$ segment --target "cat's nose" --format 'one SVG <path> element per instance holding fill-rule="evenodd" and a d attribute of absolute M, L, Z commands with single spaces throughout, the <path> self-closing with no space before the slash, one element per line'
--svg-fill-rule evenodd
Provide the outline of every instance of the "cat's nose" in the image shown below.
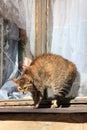
<path fill-rule="evenodd" d="M 23 90 L 23 94 L 26 94 L 25 90 L 24 92 Z"/>
<path fill-rule="evenodd" d="M 24 92 L 23 90 L 23 94 L 26 94 L 25 90 Z"/>

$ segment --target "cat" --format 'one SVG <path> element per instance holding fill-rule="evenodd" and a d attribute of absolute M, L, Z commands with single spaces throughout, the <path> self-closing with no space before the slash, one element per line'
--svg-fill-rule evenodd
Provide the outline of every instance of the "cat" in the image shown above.
<path fill-rule="evenodd" d="M 52 100 L 53 105 L 52 103 L 51 107 L 53 108 L 58 107 L 57 101 L 59 100 L 59 101 L 66 96 L 69 92 L 75 79 L 76 75 L 77 69 L 75 64 L 59 55 L 53 54 L 43 54 L 34 59 L 31 63 L 29 67 L 26 67 L 26 68 L 23 73 L 18 79 L 14 78 L 13 80 L 17 85 L 18 90 L 23 93 L 27 93 L 29 91 L 31 92 L 33 100 L 34 100 L 34 104 L 35 108 L 38 108 L 40 103 L 41 103 L 41 100 L 46 98 L 47 100 L 47 91 L 45 91 L 49 88 L 51 88 L 54 94 L 53 101 L 54 99 L 54 103 Z"/>

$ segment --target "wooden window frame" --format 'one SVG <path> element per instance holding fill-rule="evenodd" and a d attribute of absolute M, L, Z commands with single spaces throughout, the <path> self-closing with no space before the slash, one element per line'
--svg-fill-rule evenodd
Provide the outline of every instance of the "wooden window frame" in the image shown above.
<path fill-rule="evenodd" d="M 51 4 L 50 0 L 35 0 L 35 56 L 37 56 L 44 53 L 50 52 L 51 46 L 50 46 L 52 39 L 51 41 L 52 36 L 51 38 L 52 32 L 52 25 L 53 27 L 52 19 L 49 18 L 52 17 L 53 17 L 52 12 Z"/>
<path fill-rule="evenodd" d="M 3 72 L 3 18 L 0 17 L 0 87 L 2 84 Z M 1 50 L 2 47 L 2 52 Z"/>
<path fill-rule="evenodd" d="M 40 108 L 36 109 L 32 108 L 33 101 L 29 99 L 18 99 L 0 100 L 0 113 L 4 112 L 5 113 L 86 113 L 87 111 L 87 97 L 76 97 L 76 98 L 71 100 L 69 106 L 70 107 L 66 107 L 51 109 L 53 108 Z M 51 34 L 52 28 L 52 20 L 51 22 L 50 17 L 52 17 L 52 12 L 50 4 L 50 0 L 35 0 L 35 56 L 37 56 L 41 54 L 46 53 L 50 51 Z M 2 57 L 3 59 L 3 54 Z"/>

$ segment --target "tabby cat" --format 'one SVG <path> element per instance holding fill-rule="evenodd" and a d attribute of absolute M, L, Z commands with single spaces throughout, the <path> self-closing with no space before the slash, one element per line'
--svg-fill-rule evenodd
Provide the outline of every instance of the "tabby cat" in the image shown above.
<path fill-rule="evenodd" d="M 31 92 L 33 100 L 34 100 L 34 106 L 37 108 L 39 105 L 42 99 L 47 98 L 47 92 L 46 90 L 49 88 L 51 88 L 54 94 L 53 100 L 54 99 L 61 100 L 63 98 L 68 94 L 70 90 L 74 80 L 76 76 L 76 72 L 77 70 L 75 64 L 74 64 L 66 59 L 58 55 L 52 54 L 44 54 L 38 57 L 33 60 L 29 67 L 26 67 L 26 68 L 20 78 L 16 79 L 13 79 L 13 80 L 17 85 L 18 90 L 23 93 L 27 93 L 29 91 Z M 55 102 L 51 107 L 56 107 L 58 106 Z M 46 94 L 44 93 L 46 92 Z"/>

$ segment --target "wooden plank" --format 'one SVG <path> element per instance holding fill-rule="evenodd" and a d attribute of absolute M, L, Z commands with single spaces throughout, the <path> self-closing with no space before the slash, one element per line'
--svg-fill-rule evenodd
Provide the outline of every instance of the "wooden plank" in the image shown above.
<path fill-rule="evenodd" d="M 31 106 L 35 103 L 32 101 L 18 101 L 14 102 L 16 101 L 6 102 L 7 101 L 3 102 L 0 102 L 0 106 Z"/>
<path fill-rule="evenodd" d="M 30 98 L 28 99 L 12 99 L 4 100 L 0 100 L 0 106 L 29 106 L 30 104 L 30 106 L 34 104 L 33 100 Z M 76 97 L 76 98 L 71 100 L 69 103 L 70 105 L 83 105 L 81 104 L 86 105 L 87 103 L 87 97 Z M 49 105 L 51 100 L 44 100 L 42 103 L 42 105 L 47 105 L 48 104 Z M 62 102 L 62 103 L 67 105 L 68 103 L 69 102 L 66 102 L 68 98 L 66 99 Z"/>
<path fill-rule="evenodd" d="M 73 99 L 69 102 L 72 104 L 74 103 L 75 104 L 83 104 L 87 103 L 87 97 L 77 97 Z"/>
<path fill-rule="evenodd" d="M 37 56 L 44 53 L 47 53 L 47 0 L 35 0 L 35 56 Z"/>
<path fill-rule="evenodd" d="M 20 127 L 21 129 L 22 130 L 55 130 L 59 129 L 64 130 L 83 130 L 84 128 L 84 114 L 27 114 L 29 113 L 16 114 L 17 113 L 13 114 L 14 113 L 10 114 L 6 113 L 4 114 L 0 114 L 0 130 L 19 130 Z M 86 115 L 87 117 L 87 114 Z M 86 127 L 85 128 L 86 130 Z"/>
<path fill-rule="evenodd" d="M 37 56 L 44 53 L 50 53 L 51 51 L 52 36 L 53 26 L 53 14 L 52 9 L 53 1 L 49 0 L 36 0 L 35 3 L 35 56 Z"/>
<path fill-rule="evenodd" d="M 77 100 L 75 99 L 75 103 L 74 105 L 74 100 L 72 100 L 73 104 L 72 102 L 69 106 L 64 106 L 57 108 L 51 109 L 53 108 L 40 108 L 34 109 L 33 102 L 31 99 L 26 99 L 22 100 L 24 99 L 14 100 L 16 99 L 8 100 L 0 100 L 0 112 L 10 112 L 8 113 L 12 112 L 17 113 L 15 112 L 20 113 L 20 112 L 29 113 L 86 113 L 87 111 L 87 99 L 85 96 L 84 100 L 85 98 L 85 103 L 82 103 L 82 99 L 81 98 L 77 98 Z M 79 103 L 77 103 L 77 101 L 78 100 Z M 81 104 L 80 102 L 81 100 Z M 42 105 L 44 105 L 43 103 Z"/>
<path fill-rule="evenodd" d="M 47 53 L 47 0 L 43 0 L 45 1 L 42 0 L 42 49 L 42 53 Z"/>
<path fill-rule="evenodd" d="M 39 113 L 45 114 L 48 113 L 46 114 L 54 113 L 52 114 L 63 113 L 87 113 L 87 105 L 84 109 L 84 107 L 76 107 L 70 108 L 72 107 L 66 108 L 53 108 L 55 109 L 49 108 L 41 108 L 35 109 L 31 107 L 27 107 L 23 106 L 25 107 L 13 107 L 15 108 L 7 107 L 0 107 L 0 113 L 3 113 L 1 112 L 5 113 L 9 112 L 7 113 L 34 113 L 38 114 Z"/>
<path fill-rule="evenodd" d="M 41 54 L 42 54 L 42 0 L 35 0 L 35 56 L 37 56 Z"/>
<path fill-rule="evenodd" d="M 83 98 L 78 97 L 76 98 L 70 101 L 72 102 L 69 104 L 66 103 L 61 106 L 58 108 L 53 108 L 55 109 L 50 108 L 50 105 L 48 103 L 47 101 L 43 102 L 40 107 L 41 108 L 34 109 L 34 105 L 33 105 L 34 103 L 32 99 L 21 99 L 15 100 L 17 99 L 4 100 L 0 100 L 0 112 L 15 112 L 20 113 L 18 112 L 31 113 L 86 113 L 87 111 L 87 97 L 83 97 Z M 48 104 L 49 106 L 48 108 Z"/>
<path fill-rule="evenodd" d="M 49 122 L 47 121 L 54 122 L 60 122 L 64 123 L 62 122 L 75 123 L 83 123 L 84 121 L 84 116 L 86 115 L 87 118 L 87 114 L 79 114 L 80 113 L 74 114 L 75 113 L 71 114 L 67 113 L 65 114 L 61 113 L 63 114 L 57 113 L 59 114 L 36 114 L 30 113 L 32 114 L 28 113 L 30 114 L 26 113 L 18 113 L 20 114 L 16 113 L 15 114 L 13 113 L 14 114 L 8 113 L 3 113 L 1 114 L 0 115 L 0 120 L 5 121 L 6 119 L 6 121 L 10 120 L 8 121 L 12 120 L 11 121 L 17 120 L 15 121 L 42 121 Z"/>
<path fill-rule="evenodd" d="M 0 87 L 2 85 L 3 75 L 3 18 L 0 17 Z"/>
<path fill-rule="evenodd" d="M 52 38 L 53 26 L 53 0 L 47 0 L 47 52 L 50 53 L 51 51 Z"/>
<path fill-rule="evenodd" d="M 84 117 L 84 130 L 86 130 L 87 128 L 87 114 L 85 112 Z"/>
<path fill-rule="evenodd" d="M 50 122 L 36 121 L 37 122 L 33 121 L 19 121 L 21 120 L 17 121 L 13 121 L 9 120 L 11 121 L 4 121 L 2 122 L 1 120 L 0 125 L 0 129 L 3 130 L 19 130 L 20 127 L 21 129 L 22 130 L 55 130 L 59 129 L 64 130 L 84 130 L 83 127 L 84 129 L 84 124 L 80 123 L 71 123 L 73 124 L 69 123 L 59 122 L 54 121 L 56 122 Z"/>

